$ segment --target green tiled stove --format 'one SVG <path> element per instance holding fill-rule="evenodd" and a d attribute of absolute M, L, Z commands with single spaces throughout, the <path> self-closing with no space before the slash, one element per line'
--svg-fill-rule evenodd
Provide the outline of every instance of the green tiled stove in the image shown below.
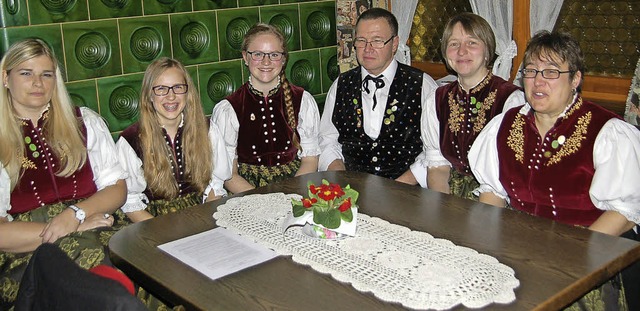
<path fill-rule="evenodd" d="M 336 41 L 336 2 L 312 0 L 110 0 L 90 1 L 68 0 L 5 0 L 0 2 L 1 7 L 0 18 L 0 55 L 4 53 L 12 43 L 28 37 L 42 38 L 51 46 L 63 67 L 68 89 L 75 104 L 92 108 L 105 118 L 114 137 L 138 118 L 138 100 L 143 73 L 147 65 L 159 57 L 174 57 L 185 64 L 199 89 L 205 113 L 210 114 L 214 105 L 244 83 L 248 77 L 248 72 L 242 64 L 240 46 L 244 34 L 254 23 L 263 22 L 275 25 L 284 33 L 290 53 L 286 73 L 290 80 L 313 94 L 321 108 L 329 88 L 338 75 Z"/>

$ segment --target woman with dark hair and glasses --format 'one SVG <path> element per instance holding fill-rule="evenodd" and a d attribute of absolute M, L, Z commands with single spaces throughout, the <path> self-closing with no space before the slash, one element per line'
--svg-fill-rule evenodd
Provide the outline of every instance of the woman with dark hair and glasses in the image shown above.
<path fill-rule="evenodd" d="M 250 73 L 249 80 L 239 89 L 216 105 L 213 111 L 212 119 L 218 126 L 223 134 L 229 158 L 233 159 L 232 170 L 232 178 L 224 183 L 228 190 L 235 193 L 247 190 L 290 177 L 317 171 L 320 151 L 318 142 L 319 128 L 319 111 L 313 96 L 302 88 L 291 84 L 285 76 L 285 70 L 288 56 L 285 38 L 275 26 L 264 24 L 257 24 L 248 31 L 243 40 L 242 49 L 243 60 Z"/>
<path fill-rule="evenodd" d="M 511 108 L 522 104 L 525 95 L 518 87 L 498 76 L 494 76 L 491 71 L 496 46 L 494 34 L 489 24 L 481 16 L 471 13 L 462 13 L 453 17 L 448 23 L 442 35 L 441 48 L 447 67 L 457 75 L 457 80 L 439 88 L 428 99 L 423 110 L 422 118 L 425 160 L 428 174 L 426 182 L 429 189 L 453 194 L 464 198 L 478 200 L 472 191 L 479 185 L 470 170 L 467 155 L 471 146 L 482 129 L 493 117 Z"/>
<path fill-rule="evenodd" d="M 584 75 L 583 56 L 578 42 L 568 34 L 544 32 L 535 35 L 527 45 L 522 72 L 526 103 L 494 118 L 479 135 L 469 154 L 471 168 L 481 185 L 477 190 L 480 201 L 502 207 L 508 203 L 515 209 L 566 224 L 585 227 L 595 231 L 617 236 L 623 234 L 634 233 L 632 229 L 640 220 L 640 132 L 634 127 L 620 119 L 618 115 L 582 98 L 580 88 Z M 601 291 L 595 291 L 588 295 L 598 295 Z M 593 297 L 592 301 L 602 301 Z M 638 293 L 628 293 L 634 296 Z"/>
<path fill-rule="evenodd" d="M 120 161 L 129 173 L 127 201 L 121 209 L 132 221 L 136 222 L 199 204 L 226 195 L 223 185 L 224 181 L 231 177 L 231 171 L 220 132 L 204 115 L 198 91 L 184 66 L 176 60 L 168 58 L 160 58 L 149 65 L 144 74 L 140 98 L 140 120 L 122 132 L 116 144 Z"/>

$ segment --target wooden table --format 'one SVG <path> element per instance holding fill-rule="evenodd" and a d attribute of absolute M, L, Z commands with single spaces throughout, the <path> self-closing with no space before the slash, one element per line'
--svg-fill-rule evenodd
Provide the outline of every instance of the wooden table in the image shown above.
<path fill-rule="evenodd" d="M 277 192 L 305 194 L 308 179 L 318 184 L 323 178 L 342 185 L 349 184 L 360 193 L 359 204 L 360 212 L 432 235 L 495 257 L 501 262 L 513 268 L 521 284 L 516 290 L 516 301 L 508 305 L 492 304 L 486 309 L 497 310 L 557 310 L 570 303 L 640 258 L 640 243 L 565 225 L 517 212 L 462 199 L 363 173 L 349 172 L 322 172 L 299 177 L 257 189 L 246 193 L 266 193 Z M 188 310 L 332 310 L 373 310 L 404 309 L 401 305 L 384 302 L 369 293 L 359 292 L 350 286 L 292 261 L 290 257 L 280 257 L 265 263 L 214 281 L 158 249 L 158 245 L 217 227 L 212 216 L 217 206 L 227 201 L 223 199 L 125 227 L 110 240 L 112 262 L 136 282 L 171 303 L 184 305 Z"/>

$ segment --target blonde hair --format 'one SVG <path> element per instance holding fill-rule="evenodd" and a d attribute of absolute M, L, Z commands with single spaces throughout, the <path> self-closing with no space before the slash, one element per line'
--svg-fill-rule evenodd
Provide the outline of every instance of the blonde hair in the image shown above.
<path fill-rule="evenodd" d="M 74 107 L 66 89 L 59 64 L 52 51 L 46 43 L 39 39 L 28 39 L 12 44 L 0 62 L 0 69 L 8 76 L 11 71 L 25 61 L 41 56 L 49 57 L 55 68 L 55 84 L 47 117 L 43 123 L 43 127 L 45 138 L 55 157 L 59 162 L 59 168 L 55 175 L 62 177 L 69 177 L 86 163 L 87 157 L 87 150 L 85 144 L 85 139 L 80 128 L 80 119 L 76 115 Z M 11 191 L 17 185 L 22 173 L 22 162 L 25 157 L 25 148 L 22 127 L 14 108 L 11 92 L 5 87 L 0 89 L 0 160 L 9 174 Z"/>
<path fill-rule="evenodd" d="M 208 135 L 208 125 L 203 111 L 199 94 L 192 80 L 185 67 L 178 61 L 174 59 L 164 57 L 156 60 L 147 67 L 143 79 L 140 100 L 140 136 L 144 176 L 150 191 L 156 196 L 167 198 L 176 198 L 179 193 L 178 183 L 173 174 L 172 165 L 167 156 L 171 151 L 167 145 L 158 116 L 151 99 L 154 95 L 152 89 L 155 82 L 168 69 L 175 68 L 181 71 L 188 88 L 186 95 L 186 105 L 183 111 L 184 121 L 182 139 L 182 153 L 184 158 L 185 178 L 198 192 L 203 192 L 209 183 L 213 169 L 212 148 Z"/>
<path fill-rule="evenodd" d="M 296 149 L 301 150 L 300 139 L 297 130 L 297 118 L 294 110 L 290 83 L 286 77 L 285 70 L 288 59 L 288 50 L 285 37 L 279 29 L 272 25 L 262 23 L 258 23 L 248 30 L 244 37 L 241 47 L 243 51 L 247 51 L 249 45 L 256 36 L 263 34 L 272 34 L 281 42 L 281 46 L 283 53 L 283 61 L 282 59 L 283 66 L 279 76 L 283 90 L 285 105 L 285 109 L 289 126 L 293 132 L 292 144 Z"/>

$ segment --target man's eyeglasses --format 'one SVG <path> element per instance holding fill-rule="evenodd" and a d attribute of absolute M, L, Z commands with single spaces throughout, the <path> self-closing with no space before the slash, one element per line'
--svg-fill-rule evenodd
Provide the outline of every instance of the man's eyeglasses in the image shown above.
<path fill-rule="evenodd" d="M 186 84 L 177 84 L 170 87 L 171 86 L 160 85 L 152 87 L 153 93 L 157 96 L 164 96 L 168 94 L 170 90 L 173 90 L 174 94 L 178 95 L 179 94 L 185 94 L 188 90 L 188 85 Z"/>
<path fill-rule="evenodd" d="M 392 37 L 385 41 L 381 39 L 375 39 L 371 41 L 367 41 L 366 39 L 361 37 L 355 38 L 354 42 L 354 46 L 357 48 L 366 48 L 366 44 L 370 44 L 372 48 L 376 49 L 380 49 L 382 48 L 392 40 L 395 36 L 392 36 Z"/>
<path fill-rule="evenodd" d="M 570 70 L 564 71 L 562 71 L 554 69 L 546 69 L 542 70 L 530 69 L 525 69 L 527 68 L 519 70 L 521 73 L 523 78 L 535 78 L 539 72 L 540 73 L 541 73 L 543 78 L 550 79 L 557 79 L 559 78 L 561 74 L 567 73 L 571 73 L 575 72 Z"/>
<path fill-rule="evenodd" d="M 255 61 L 262 61 L 266 55 L 272 61 L 279 61 L 283 59 L 284 53 L 282 52 L 271 52 L 267 53 L 259 51 L 247 51 L 246 53 L 250 55 L 251 59 Z"/>

